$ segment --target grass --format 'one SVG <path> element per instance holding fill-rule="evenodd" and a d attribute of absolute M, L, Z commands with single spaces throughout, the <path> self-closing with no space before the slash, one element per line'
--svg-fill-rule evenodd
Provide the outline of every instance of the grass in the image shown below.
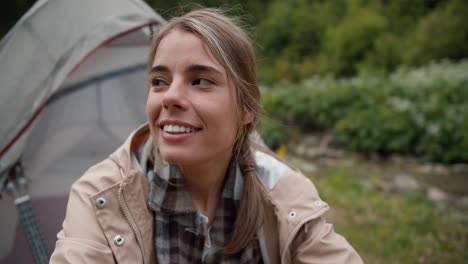
<path fill-rule="evenodd" d="M 344 236 L 360 254 L 365 263 L 468 263 L 468 225 L 467 218 L 457 217 L 453 208 L 431 202 L 421 193 L 414 192 L 403 194 L 387 194 L 377 190 L 370 184 L 366 184 L 342 167 L 333 169 L 322 170 L 316 174 L 308 174 L 317 187 L 322 198 L 329 203 L 332 208 L 326 215 L 327 220 L 333 223 L 336 231 Z M 370 178 L 378 179 L 378 175 Z"/>

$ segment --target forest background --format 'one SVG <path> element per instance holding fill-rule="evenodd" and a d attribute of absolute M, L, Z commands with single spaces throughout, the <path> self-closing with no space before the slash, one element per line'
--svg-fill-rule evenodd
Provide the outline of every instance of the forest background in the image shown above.
<path fill-rule="evenodd" d="M 466 79 L 467 63 L 463 61 L 468 55 L 468 0 L 351 0 L 347 1 L 337 0 L 246 0 L 228 1 L 224 0 L 176 1 L 146 1 L 166 19 L 200 5 L 222 7 L 233 10 L 234 14 L 242 17 L 256 44 L 259 78 L 264 91 L 263 105 L 266 112 L 263 125 L 263 134 L 268 145 L 276 149 L 289 141 L 294 131 L 328 130 L 332 132 L 336 142 L 345 148 L 364 153 L 374 153 L 386 155 L 395 153 L 420 157 L 426 160 L 447 163 L 468 162 L 468 119 Z M 29 0 L 17 0 L 3 3 L 0 33 L 4 34 L 35 1 Z M 283 129 L 287 126 L 299 129 Z"/>
<path fill-rule="evenodd" d="M 255 43 L 258 59 L 258 71 L 265 113 L 261 128 L 264 139 L 270 147 L 281 152 L 293 141 L 300 141 L 303 136 L 312 133 L 324 133 L 331 136 L 333 146 L 366 157 L 388 157 L 399 155 L 432 164 L 468 165 L 468 1 L 458 0 L 237 0 L 162 1 L 145 0 L 166 19 L 200 5 L 208 7 L 224 7 L 242 18 Z M 449 203 L 435 203 L 420 191 L 387 193 L 378 188 L 381 175 L 370 175 L 365 182 L 346 166 L 338 165 L 315 173 L 307 173 L 317 185 L 323 198 L 331 203 L 334 208 L 328 216 L 336 223 L 336 229 L 345 235 L 361 254 L 367 263 L 465 263 L 468 258 L 468 212 L 455 210 Z M 10 0 L 3 3 L 0 12 L 0 36 L 4 35 L 35 1 L 29 0 Z M 468 193 L 459 193 L 456 199 L 468 204 Z M 465 180 L 461 184 L 468 187 Z"/>

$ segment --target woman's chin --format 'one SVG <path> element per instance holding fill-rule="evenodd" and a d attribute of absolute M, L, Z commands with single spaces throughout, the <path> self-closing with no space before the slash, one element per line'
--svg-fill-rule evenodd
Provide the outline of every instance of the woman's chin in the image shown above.
<path fill-rule="evenodd" d="M 165 161 L 170 164 L 177 165 L 182 165 L 180 166 L 188 165 L 192 164 L 197 163 L 193 157 L 188 157 L 188 155 L 177 153 L 167 153 L 161 152 L 161 156 L 163 159 Z"/>

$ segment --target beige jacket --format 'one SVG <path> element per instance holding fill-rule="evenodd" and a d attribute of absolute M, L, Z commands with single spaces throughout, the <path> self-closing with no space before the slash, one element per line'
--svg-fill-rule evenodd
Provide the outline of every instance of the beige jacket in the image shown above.
<path fill-rule="evenodd" d="M 154 215 L 147 205 L 149 186 L 147 178 L 141 171 L 134 168 L 131 158 L 131 152 L 148 137 L 148 126 L 143 126 L 135 131 L 124 144 L 105 160 L 92 167 L 72 186 L 62 230 L 57 234 L 58 238 L 50 263 L 155 263 L 154 244 Z M 255 151 L 254 158 L 259 177 L 269 191 L 266 207 L 266 217 L 263 227 L 259 232 L 259 239 L 264 263 L 362 263 L 360 257 L 344 238 L 334 232 L 332 225 L 325 222 L 321 216 L 330 208 L 325 202 L 321 201 L 315 188 L 309 179 L 264 152 Z"/>

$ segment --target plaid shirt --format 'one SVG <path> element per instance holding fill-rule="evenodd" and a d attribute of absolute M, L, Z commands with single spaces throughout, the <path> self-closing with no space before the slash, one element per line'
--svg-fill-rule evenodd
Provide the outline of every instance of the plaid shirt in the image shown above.
<path fill-rule="evenodd" d="M 217 250 L 229 242 L 233 231 L 243 183 L 242 174 L 236 161 L 232 160 L 226 173 L 222 193 L 219 199 L 212 224 L 208 225 L 209 219 L 197 211 L 193 204 L 191 196 L 187 189 L 184 179 L 176 166 L 170 165 L 157 173 L 151 160 L 147 159 L 145 166 L 141 166 L 147 173 L 150 182 L 149 207 L 155 211 L 155 245 L 156 255 L 159 263 L 262 263 L 258 240 L 251 241 L 243 250 L 234 256 L 225 257 Z M 144 161 L 139 159 L 140 165 Z"/>

